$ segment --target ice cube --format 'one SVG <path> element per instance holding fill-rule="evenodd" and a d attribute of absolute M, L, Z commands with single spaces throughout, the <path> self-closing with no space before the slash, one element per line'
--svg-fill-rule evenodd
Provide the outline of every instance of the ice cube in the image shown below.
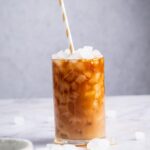
<path fill-rule="evenodd" d="M 73 90 L 77 90 L 78 86 L 74 81 L 71 85 L 71 89 Z"/>
<path fill-rule="evenodd" d="M 75 80 L 78 75 L 78 74 L 75 70 L 71 70 L 71 71 L 67 73 L 64 77 L 64 80 L 68 82 L 71 82 Z"/>
<path fill-rule="evenodd" d="M 67 144 L 63 145 L 63 150 L 78 150 L 76 146 L 71 144 Z"/>
<path fill-rule="evenodd" d="M 85 76 L 89 78 L 92 76 L 92 73 L 88 71 L 83 74 L 87 75 Z"/>
<path fill-rule="evenodd" d="M 108 140 L 106 139 L 100 139 L 96 138 L 92 140 L 87 144 L 87 149 L 90 150 L 108 150 L 110 146 L 110 144 Z"/>
<path fill-rule="evenodd" d="M 92 59 L 93 57 L 93 53 L 91 49 L 82 49 L 77 52 L 80 53 L 82 59 Z"/>
<path fill-rule="evenodd" d="M 94 89 L 98 94 L 100 91 L 101 87 L 102 86 L 98 83 L 94 85 Z"/>
<path fill-rule="evenodd" d="M 79 96 L 79 94 L 78 93 L 74 91 L 74 93 L 73 91 L 71 95 L 70 96 L 71 101 L 72 100 L 76 100 Z"/>
<path fill-rule="evenodd" d="M 81 124 L 82 120 L 82 119 L 75 117 L 71 117 L 69 120 L 70 123 L 75 124 Z"/>
<path fill-rule="evenodd" d="M 53 54 L 52 57 L 52 59 L 57 59 L 57 55 L 55 54 Z"/>
<path fill-rule="evenodd" d="M 100 58 L 104 56 L 98 51 L 98 50 L 94 50 L 93 53 L 94 58 Z"/>
<path fill-rule="evenodd" d="M 95 73 L 91 78 L 89 81 L 89 83 L 93 83 L 91 84 L 96 83 L 97 83 L 101 76 L 101 73 Z"/>
<path fill-rule="evenodd" d="M 81 75 L 78 76 L 76 80 L 77 83 L 80 84 L 86 81 L 87 80 L 86 76 L 81 74 Z"/>
<path fill-rule="evenodd" d="M 63 51 L 62 50 L 58 52 L 57 53 L 52 55 L 53 60 L 54 59 L 57 59 L 61 57 L 59 56 L 63 56 Z"/>
<path fill-rule="evenodd" d="M 117 112 L 114 110 L 110 110 L 106 111 L 106 117 L 110 119 L 116 119 L 117 115 Z"/>
<path fill-rule="evenodd" d="M 52 59 L 66 59 L 68 56 L 68 54 L 61 50 L 62 51 L 60 51 L 57 53 L 52 55 Z"/>
<path fill-rule="evenodd" d="M 83 49 L 86 50 L 84 49 L 89 50 L 93 50 L 93 47 L 91 46 L 84 46 Z"/>
<path fill-rule="evenodd" d="M 75 52 L 70 55 L 69 55 L 68 59 L 80 59 L 81 57 L 80 52 L 79 54 L 76 50 Z"/>
<path fill-rule="evenodd" d="M 63 150 L 63 146 L 62 145 L 54 144 L 47 144 L 47 149 L 50 150 Z"/>
<path fill-rule="evenodd" d="M 23 126 L 25 124 L 25 120 L 23 116 L 16 116 L 15 115 L 14 120 L 15 125 L 19 126 Z"/>
<path fill-rule="evenodd" d="M 70 49 L 66 49 L 64 52 L 68 55 L 72 54 L 70 53 Z"/>
<path fill-rule="evenodd" d="M 138 132 L 135 132 L 135 136 L 136 140 L 141 140 L 139 141 L 144 140 L 145 140 L 145 133 L 140 131 L 136 131 Z"/>
<path fill-rule="evenodd" d="M 59 58 L 64 58 L 65 60 L 68 56 L 69 55 L 62 51 L 59 53 L 58 54 Z"/>
<path fill-rule="evenodd" d="M 78 62 L 76 65 L 76 69 L 80 71 L 84 71 L 86 66 L 85 65 L 83 62 Z"/>

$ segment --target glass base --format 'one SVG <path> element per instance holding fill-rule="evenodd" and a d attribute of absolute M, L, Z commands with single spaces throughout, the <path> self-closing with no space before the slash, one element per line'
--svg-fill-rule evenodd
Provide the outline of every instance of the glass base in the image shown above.
<path fill-rule="evenodd" d="M 87 143 L 91 140 L 73 140 L 65 139 L 61 139 L 55 138 L 54 142 L 57 144 L 73 144 L 74 145 L 83 147 L 87 145 Z"/>

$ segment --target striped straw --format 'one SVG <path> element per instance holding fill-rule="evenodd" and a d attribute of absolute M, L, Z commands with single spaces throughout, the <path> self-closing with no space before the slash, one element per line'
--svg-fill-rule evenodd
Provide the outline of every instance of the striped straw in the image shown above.
<path fill-rule="evenodd" d="M 69 41 L 69 48 L 71 53 L 73 53 L 75 49 L 74 50 L 74 46 L 71 34 L 69 25 L 68 18 L 67 16 L 65 7 L 64 2 L 63 0 L 59 0 L 59 3 L 62 10 L 62 17 L 65 24 L 66 30 L 66 35 Z"/>

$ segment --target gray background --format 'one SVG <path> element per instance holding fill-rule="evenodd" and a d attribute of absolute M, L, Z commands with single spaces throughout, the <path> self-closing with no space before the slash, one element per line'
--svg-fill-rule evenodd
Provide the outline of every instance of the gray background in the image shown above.
<path fill-rule="evenodd" d="M 105 58 L 106 84 L 106 95 L 150 94 L 150 14 L 150 0 L 65 0 L 67 10 L 73 37 L 76 48 L 86 45 L 91 45 L 100 50 L 104 54 Z M 0 98 L 43 97 L 47 97 L 52 96 L 52 89 L 50 59 L 51 54 L 61 49 L 65 49 L 68 45 L 65 35 L 64 28 L 61 17 L 61 11 L 56 0 L 0 0 Z"/>

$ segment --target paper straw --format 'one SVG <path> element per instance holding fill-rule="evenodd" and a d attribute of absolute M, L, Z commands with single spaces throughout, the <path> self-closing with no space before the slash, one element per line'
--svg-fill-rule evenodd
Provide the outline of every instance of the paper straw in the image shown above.
<path fill-rule="evenodd" d="M 71 53 L 73 53 L 75 49 L 74 50 L 74 46 L 71 34 L 69 25 L 68 18 L 67 16 L 65 7 L 64 2 L 63 0 L 59 0 L 59 3 L 62 10 L 62 16 L 66 29 L 66 35 L 68 39 L 69 43 L 69 48 Z"/>

